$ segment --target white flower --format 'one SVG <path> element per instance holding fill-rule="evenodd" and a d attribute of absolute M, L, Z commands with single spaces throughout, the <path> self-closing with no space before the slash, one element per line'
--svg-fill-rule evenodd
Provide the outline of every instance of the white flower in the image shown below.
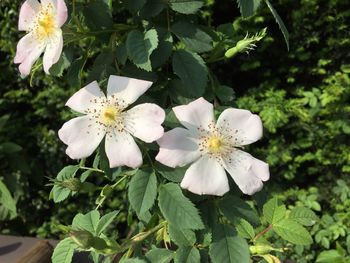
<path fill-rule="evenodd" d="M 157 141 L 160 146 L 160 150 L 155 159 L 159 162 L 170 167 L 184 166 L 193 163 L 187 170 L 181 183 L 181 187 L 187 189 L 192 192 L 198 194 L 222 195 L 229 191 L 229 185 L 225 170 L 229 173 L 243 193 L 251 195 L 260 190 L 263 186 L 262 181 L 269 180 L 269 165 L 253 157 L 240 149 L 244 145 L 250 144 L 256 141 L 262 137 L 262 123 L 259 117 L 246 110 L 230 108 L 222 112 L 215 124 L 213 105 L 202 98 L 200 98 L 186 105 L 178 106 L 173 108 L 174 113 L 183 126 L 188 129 L 176 128 L 167 132 Z"/>
<path fill-rule="evenodd" d="M 44 52 L 43 62 L 44 70 L 48 75 L 50 67 L 58 61 L 62 51 L 63 45 L 63 41 L 61 28 L 67 19 L 68 14 L 66 5 L 63 0 L 41 0 L 40 4 L 37 0 L 26 0 L 22 6 L 20 12 L 18 26 L 19 30 L 28 32 L 18 43 L 16 55 L 14 59 L 15 63 L 20 64 L 19 69 L 23 77 L 29 74 L 32 66 L 42 53 Z"/>
<path fill-rule="evenodd" d="M 164 131 L 161 125 L 165 118 L 165 111 L 156 105 L 149 103 L 141 104 L 127 110 L 124 109 L 137 100 L 152 84 L 152 82 L 130 78 L 117 76 L 110 76 L 107 89 L 107 98 L 100 89 L 96 81 L 91 83 L 77 92 L 65 104 L 75 111 L 85 114 L 85 115 L 72 119 L 64 124 L 58 133 L 60 139 L 69 146 L 66 150 L 67 155 L 73 159 L 79 159 L 87 157 L 91 155 L 101 142 L 105 135 L 105 150 L 109 161 L 110 167 L 116 167 L 125 165 L 134 168 L 138 167 L 142 165 L 142 153 L 131 135 L 136 137 L 145 142 L 149 143 L 158 139 L 163 135 Z"/>

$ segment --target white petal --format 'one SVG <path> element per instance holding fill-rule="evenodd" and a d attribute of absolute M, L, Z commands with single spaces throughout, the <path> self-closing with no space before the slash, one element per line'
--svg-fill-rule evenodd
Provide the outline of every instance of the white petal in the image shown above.
<path fill-rule="evenodd" d="M 93 120 L 89 120 L 89 116 L 83 116 L 74 118 L 64 124 L 58 132 L 59 137 L 64 143 L 68 145 L 66 152 L 69 157 L 73 159 L 79 159 L 87 157 L 91 155 L 98 146 L 105 134 L 105 132 L 99 130 L 99 127 L 95 124 Z"/>
<path fill-rule="evenodd" d="M 224 166 L 243 193 L 251 195 L 262 189 L 263 185 L 262 181 L 265 181 L 269 179 L 269 169 L 267 164 L 253 157 L 249 154 L 242 151 L 235 149 L 228 158 L 224 159 Z"/>
<path fill-rule="evenodd" d="M 201 127 L 208 130 L 208 126 L 214 124 L 214 116 L 213 105 L 204 99 L 200 98 L 186 105 L 177 106 L 173 108 L 173 110 L 177 118 L 181 123 L 183 125 L 187 128 L 193 131 L 197 130 L 197 127 Z"/>
<path fill-rule="evenodd" d="M 36 0 L 26 0 L 21 7 L 19 16 L 18 25 L 18 29 L 22 31 L 29 31 L 33 24 L 36 18 L 36 16 L 40 10 L 40 3 Z"/>
<path fill-rule="evenodd" d="M 17 45 L 16 55 L 14 59 L 14 63 L 21 63 L 27 58 L 29 54 L 38 49 L 39 46 L 43 45 L 43 43 L 37 41 L 33 34 L 31 33 L 29 33 L 20 39 Z"/>
<path fill-rule="evenodd" d="M 182 128 L 175 128 L 165 133 L 157 142 L 160 147 L 159 152 L 155 159 L 159 162 L 167 166 L 174 168 L 178 166 L 182 167 L 196 160 L 200 157 L 200 153 L 196 138 L 187 130 Z"/>
<path fill-rule="evenodd" d="M 68 101 L 67 100 L 66 106 L 67 106 L 76 111 L 81 113 L 85 113 L 86 110 L 90 108 L 98 108 L 99 106 L 99 102 L 98 100 L 105 98 L 105 96 L 99 87 L 98 83 L 95 81 L 92 82 L 72 95 Z"/>
<path fill-rule="evenodd" d="M 115 95 L 118 99 L 124 101 L 125 105 L 129 105 L 134 102 L 144 93 L 149 89 L 152 84 L 152 82 L 131 78 L 119 76 L 111 75 L 109 78 L 108 82 L 107 93 L 108 96 Z"/>
<path fill-rule="evenodd" d="M 190 166 L 186 172 L 184 177 L 181 183 L 181 187 L 187 189 L 192 192 L 196 194 L 202 195 L 204 194 L 221 196 L 229 191 L 229 186 L 227 177 L 226 173 L 224 169 L 218 162 L 211 158 L 207 154 L 198 160 Z"/>
<path fill-rule="evenodd" d="M 62 30 L 58 30 L 58 32 L 52 37 L 50 39 L 46 47 L 43 59 L 43 64 L 44 70 L 46 74 L 49 74 L 49 70 L 53 64 L 55 64 L 59 59 L 62 52 L 63 44 Z"/>
<path fill-rule="evenodd" d="M 250 144 L 258 140 L 262 137 L 263 132 L 263 128 L 261 120 L 259 116 L 251 113 L 250 111 L 246 110 L 230 108 L 223 111 L 219 117 L 217 122 L 217 126 L 221 131 L 225 131 L 231 135 L 233 135 L 233 143 L 238 146 Z"/>
<path fill-rule="evenodd" d="M 138 105 L 129 110 L 125 114 L 125 119 L 128 131 L 134 136 L 148 143 L 150 143 L 158 139 L 163 136 L 164 130 L 161 125 L 165 118 L 165 114 L 164 110 L 157 105 L 149 103 Z"/>
<path fill-rule="evenodd" d="M 126 132 L 119 132 L 115 131 L 115 133 L 109 133 L 106 135 L 105 146 L 106 153 L 109 160 L 110 166 L 111 168 L 116 167 L 122 166 L 124 165 L 132 168 L 136 168 L 142 165 L 142 155 L 140 150 L 131 135 Z"/>

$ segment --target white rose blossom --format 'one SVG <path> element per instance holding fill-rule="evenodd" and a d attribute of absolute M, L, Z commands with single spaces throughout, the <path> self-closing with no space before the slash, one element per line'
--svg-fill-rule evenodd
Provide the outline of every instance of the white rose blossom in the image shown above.
<path fill-rule="evenodd" d="M 26 0 L 23 4 L 20 10 L 18 26 L 19 30 L 28 32 L 18 43 L 16 55 L 14 59 L 15 63 L 20 64 L 19 69 L 22 76 L 27 76 L 30 72 L 31 68 L 34 63 L 44 51 L 43 64 L 44 70 L 48 75 L 50 67 L 58 61 L 62 51 L 63 45 L 63 40 L 61 27 L 67 19 L 68 14 L 66 5 L 63 0 L 42 0 L 39 2 L 36 0 Z"/>
<path fill-rule="evenodd" d="M 243 193 L 251 195 L 260 190 L 263 186 L 263 181 L 269 180 L 269 169 L 268 164 L 253 157 L 249 154 L 241 150 L 242 146 L 250 144 L 260 139 L 262 136 L 263 129 L 260 117 L 246 110 L 231 108 L 224 110 L 219 117 L 215 124 L 213 105 L 202 98 L 200 98 L 186 105 L 177 106 L 173 108 L 176 117 L 185 128 L 176 128 L 167 132 L 157 141 L 160 147 L 156 160 L 165 165 L 173 168 L 185 166 L 192 163 L 187 170 L 181 183 L 181 187 L 200 195 L 204 194 L 221 196 L 229 191 L 228 179 L 225 170 L 228 172 Z"/>
<path fill-rule="evenodd" d="M 165 113 L 163 109 L 156 105 L 151 103 L 146 103 L 137 105 L 132 108 L 125 110 L 128 106 L 136 101 L 144 92 L 150 88 L 152 82 L 130 78 L 111 75 L 108 81 L 107 98 L 100 89 L 96 81 L 91 83 L 77 92 L 65 104 L 75 111 L 86 115 L 74 118 L 64 124 L 58 133 L 59 137 L 68 147 L 66 150 L 67 155 L 73 159 L 80 159 L 90 156 L 98 146 L 105 136 L 105 149 L 109 162 L 111 168 L 125 165 L 129 167 L 135 168 L 142 165 L 142 155 L 140 150 L 133 138 L 132 135 L 145 142 L 150 143 L 158 139 L 163 135 L 164 131 L 161 125 L 165 118 Z"/>

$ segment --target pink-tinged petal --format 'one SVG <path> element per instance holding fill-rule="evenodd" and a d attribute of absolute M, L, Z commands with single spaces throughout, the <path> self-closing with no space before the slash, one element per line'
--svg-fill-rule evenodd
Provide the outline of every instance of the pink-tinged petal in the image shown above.
<path fill-rule="evenodd" d="M 219 117 L 217 122 L 217 126 L 220 130 L 233 136 L 232 138 L 234 145 L 240 146 L 250 144 L 258 140 L 262 137 L 263 131 L 262 121 L 259 116 L 251 113 L 250 111 L 246 110 L 230 108 L 223 111 Z"/>
<path fill-rule="evenodd" d="M 212 195 L 221 196 L 229 191 L 229 186 L 227 177 L 226 173 L 224 169 L 215 159 L 211 158 L 206 154 L 190 166 L 187 170 L 183 179 L 181 183 L 181 187 L 187 189 L 192 192 L 196 194 L 203 195 Z"/>
<path fill-rule="evenodd" d="M 57 22 L 59 27 L 61 27 L 66 21 L 68 17 L 68 12 L 67 7 L 64 1 L 65 0 L 58 0 L 53 2 L 56 2 L 56 6 Z"/>
<path fill-rule="evenodd" d="M 181 128 L 175 128 L 165 133 L 157 142 L 160 147 L 159 152 L 155 158 L 159 162 L 167 166 L 174 168 L 178 166 L 182 167 L 196 160 L 200 157 L 200 153 L 196 138 L 193 137 L 192 133 L 185 129 Z"/>
<path fill-rule="evenodd" d="M 119 76 L 111 75 L 108 80 L 107 95 L 110 96 L 115 95 L 118 100 L 122 100 L 126 106 L 134 102 L 144 93 L 149 89 L 153 82 L 148 81 L 131 78 Z"/>
<path fill-rule="evenodd" d="M 85 113 L 86 110 L 90 108 L 97 108 L 99 104 L 98 101 L 105 98 L 104 94 L 99 87 L 98 83 L 94 80 L 93 82 L 89 84 L 75 93 L 70 98 L 65 105 L 76 111 L 81 113 Z"/>
<path fill-rule="evenodd" d="M 214 116 L 213 105 L 204 99 L 200 98 L 186 105 L 177 106 L 173 108 L 173 110 L 177 118 L 181 123 L 183 125 L 187 128 L 192 131 L 196 131 L 198 127 L 200 127 L 209 130 L 209 125 L 213 125 L 214 121 Z"/>
<path fill-rule="evenodd" d="M 59 137 L 64 143 L 68 145 L 68 148 L 66 149 L 66 153 L 70 158 L 74 159 L 78 159 L 85 158 L 91 155 L 98 146 L 106 133 L 100 131 L 98 126 L 93 122 L 95 121 L 90 120 L 88 116 L 82 116 L 80 117 L 74 118 L 64 124 L 58 132 Z"/>
<path fill-rule="evenodd" d="M 26 0 L 21 7 L 19 16 L 18 25 L 18 29 L 24 31 L 30 31 L 30 29 L 34 22 L 37 14 L 40 10 L 40 3 L 36 0 Z"/>
<path fill-rule="evenodd" d="M 164 121 L 165 117 L 165 113 L 163 109 L 158 106 L 159 105 L 148 103 L 138 105 L 129 110 L 125 113 L 126 117 L 125 118 L 127 122 L 126 125 L 127 130 L 134 136 L 148 143 L 150 143 L 158 139 L 163 136 L 164 130 L 161 125 Z"/>
<path fill-rule="evenodd" d="M 20 63 L 19 68 L 20 72 L 23 77 L 29 75 L 32 67 L 35 62 L 40 56 L 43 52 L 45 47 L 46 46 L 42 43 L 37 42 L 32 36 L 32 34 L 28 34 L 22 38 L 19 42 L 17 46 L 17 50 L 16 55 L 14 61 L 16 63 Z"/>
<path fill-rule="evenodd" d="M 105 141 L 105 146 L 106 154 L 109 160 L 109 163 L 111 168 L 115 167 L 124 166 L 124 165 L 132 168 L 136 168 L 141 166 L 143 161 L 141 152 L 131 135 L 126 132 L 119 132 L 115 131 L 112 133 L 107 133 Z"/>
<path fill-rule="evenodd" d="M 262 181 L 265 181 L 269 179 L 269 169 L 267 164 L 253 157 L 249 154 L 237 149 L 231 153 L 229 157 L 224 159 L 223 162 L 224 168 L 226 169 L 243 193 L 250 195 L 254 194 L 262 189 L 263 185 Z"/>
<path fill-rule="evenodd" d="M 55 64 L 59 59 L 62 52 L 63 44 L 63 39 L 61 30 L 59 30 L 55 36 L 50 39 L 46 47 L 43 59 L 43 64 L 44 70 L 46 74 L 49 74 L 49 70 L 53 64 Z"/>

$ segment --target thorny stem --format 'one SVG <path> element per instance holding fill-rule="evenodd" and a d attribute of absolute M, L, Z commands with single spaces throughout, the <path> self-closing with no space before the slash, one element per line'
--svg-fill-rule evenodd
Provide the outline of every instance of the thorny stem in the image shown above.
<path fill-rule="evenodd" d="M 253 239 L 253 241 L 255 241 L 265 234 L 267 232 L 272 229 L 273 225 L 271 223 L 269 226 L 256 235 Z"/>

